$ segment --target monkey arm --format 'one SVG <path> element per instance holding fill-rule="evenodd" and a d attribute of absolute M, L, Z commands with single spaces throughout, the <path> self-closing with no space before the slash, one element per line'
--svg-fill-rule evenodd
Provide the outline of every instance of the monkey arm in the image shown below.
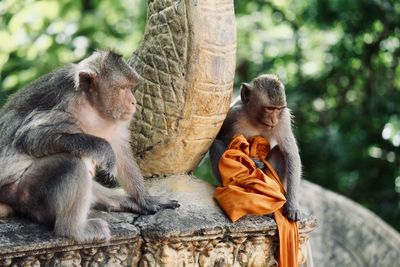
<path fill-rule="evenodd" d="M 94 136 L 81 133 L 69 134 L 71 133 L 61 133 L 55 132 L 51 133 L 48 129 L 35 129 L 35 130 L 24 132 L 26 133 L 20 135 L 15 139 L 14 144 L 16 148 L 19 152 L 27 154 L 34 157 L 41 157 L 61 153 L 69 153 L 78 157 L 82 157 L 86 156 L 91 157 L 96 160 L 101 169 L 111 172 L 115 165 L 116 160 L 111 145 L 104 139 Z"/>
<path fill-rule="evenodd" d="M 273 168 L 278 175 L 283 184 L 286 185 L 287 181 L 287 169 L 285 157 L 279 146 L 280 145 L 277 145 L 271 149 L 268 154 L 266 159 L 268 162 Z"/>
<path fill-rule="evenodd" d="M 301 177 L 301 162 L 298 147 L 294 136 L 291 130 L 286 132 L 286 136 L 278 140 L 278 144 L 283 154 L 284 162 L 284 166 L 286 166 L 287 170 L 285 173 L 287 173 L 286 186 L 286 192 L 287 202 L 285 206 L 285 212 L 290 220 L 299 220 L 300 214 L 298 207 L 297 193 Z"/>
<path fill-rule="evenodd" d="M 179 207 L 179 203 L 174 200 L 164 200 L 157 197 L 150 196 L 144 185 L 144 180 L 139 167 L 136 162 L 131 151 L 129 143 L 116 148 L 117 159 L 117 169 L 118 173 L 117 178 L 121 185 L 128 194 L 133 203 L 129 204 L 128 209 L 134 212 L 142 214 L 152 214 L 162 209 L 169 208 L 173 209 Z M 123 206 L 127 206 L 126 202 Z"/>
<path fill-rule="evenodd" d="M 219 169 L 219 161 L 226 149 L 233 136 L 232 126 L 236 121 L 237 115 L 240 110 L 237 106 L 241 103 L 235 103 L 229 111 L 222 125 L 218 134 L 214 140 L 209 150 L 209 154 L 211 163 L 212 171 L 215 178 L 219 181 L 221 180 Z"/>
<path fill-rule="evenodd" d="M 21 153 L 30 155 L 37 158 L 60 153 L 69 153 L 78 157 L 82 157 L 87 156 L 93 158 L 100 167 L 108 171 L 114 168 L 116 159 L 111 145 L 104 139 L 94 136 L 82 133 L 80 129 L 76 125 L 74 120 L 66 113 L 58 111 L 51 111 L 47 113 L 41 112 L 34 112 L 29 116 L 25 120 L 15 134 L 12 145 Z"/>
<path fill-rule="evenodd" d="M 116 149 L 117 153 L 117 164 L 118 180 L 127 193 L 131 196 L 136 199 L 142 198 L 149 194 L 147 192 L 144 185 L 144 180 L 139 167 L 136 162 L 132 154 L 129 143 Z"/>
<path fill-rule="evenodd" d="M 219 161 L 226 149 L 226 145 L 223 141 L 219 139 L 215 139 L 211 146 L 209 151 L 210 153 L 210 158 L 212 169 L 213 174 L 216 179 L 218 179 L 218 181 L 221 181 L 219 170 Z"/>
<path fill-rule="evenodd" d="M 297 204 L 297 190 L 300 182 L 301 176 L 301 162 L 298 150 L 297 145 L 293 139 L 293 141 L 291 145 L 291 150 L 287 151 L 286 152 L 286 157 L 287 175 L 288 173 L 287 182 L 287 194 L 289 198 L 289 202 L 295 204 Z"/>

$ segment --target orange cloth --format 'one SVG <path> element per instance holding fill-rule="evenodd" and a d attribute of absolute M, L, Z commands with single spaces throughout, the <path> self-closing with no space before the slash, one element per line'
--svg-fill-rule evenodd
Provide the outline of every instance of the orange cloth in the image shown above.
<path fill-rule="evenodd" d="M 248 214 L 259 215 L 263 215 L 273 213 L 278 229 L 280 242 L 279 257 L 279 267 L 298 267 L 298 234 L 297 223 L 288 221 L 286 217 L 282 215 L 282 207 L 286 201 L 284 188 L 278 176 L 272 167 L 266 160 L 266 158 L 270 150 L 269 142 L 261 136 L 257 136 L 247 141 L 243 135 L 235 135 L 227 149 L 222 156 L 219 163 L 219 169 L 223 187 L 216 188 L 215 198 L 233 222 Z M 258 169 L 251 158 L 257 158 L 263 161 L 265 165 L 264 170 Z"/>

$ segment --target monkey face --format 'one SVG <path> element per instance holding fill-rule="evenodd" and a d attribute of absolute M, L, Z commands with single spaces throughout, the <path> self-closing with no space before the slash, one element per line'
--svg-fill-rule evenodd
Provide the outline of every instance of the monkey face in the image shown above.
<path fill-rule="evenodd" d="M 123 85 L 117 84 L 110 88 L 105 88 L 101 94 L 97 94 L 96 105 L 100 113 L 107 119 L 120 120 L 124 121 L 131 120 L 136 110 L 136 106 L 137 102 L 131 90 L 134 85 L 121 84 Z"/>
<path fill-rule="evenodd" d="M 136 83 L 137 81 L 137 73 L 123 60 L 121 56 L 110 54 L 108 58 L 108 68 L 105 69 L 105 81 L 104 81 L 102 91 L 104 91 L 103 96 L 103 102 L 105 106 L 106 115 L 111 116 L 112 119 L 121 120 L 131 120 L 136 110 L 136 100 L 131 91 Z"/>
<path fill-rule="evenodd" d="M 263 88 L 261 89 L 251 89 L 246 91 L 247 97 L 247 102 L 245 102 L 245 108 L 250 119 L 254 124 L 259 126 L 268 130 L 274 129 L 279 122 L 283 111 L 286 107 L 286 102 L 282 101 L 282 98 L 273 98 L 268 94 L 268 90 Z"/>
<path fill-rule="evenodd" d="M 278 123 L 280 119 L 281 115 L 282 112 L 285 107 L 286 106 L 264 106 L 266 107 L 261 107 L 261 108 L 258 113 L 258 120 L 263 126 L 264 127 L 268 129 L 273 129 Z"/>
<path fill-rule="evenodd" d="M 114 100 L 112 102 L 111 107 L 113 111 L 112 114 L 113 114 L 113 118 L 119 120 L 131 120 L 136 110 L 136 105 L 137 103 L 135 98 L 131 90 L 131 86 L 127 87 L 124 87 L 116 89 L 115 96 Z"/>
<path fill-rule="evenodd" d="M 100 51 L 96 58 L 96 61 L 88 59 L 83 66 L 85 69 L 79 72 L 79 87 L 85 94 L 90 103 L 100 114 L 104 119 L 113 120 L 120 120 L 124 121 L 132 119 L 133 115 L 136 110 L 136 100 L 131 91 L 137 81 L 137 73 L 123 60 L 121 56 L 109 51 Z"/>

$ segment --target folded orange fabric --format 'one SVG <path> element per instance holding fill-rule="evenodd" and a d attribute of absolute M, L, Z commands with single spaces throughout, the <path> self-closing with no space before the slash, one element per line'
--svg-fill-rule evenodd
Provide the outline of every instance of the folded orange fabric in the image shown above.
<path fill-rule="evenodd" d="M 219 204 L 224 210 L 232 221 L 234 222 L 246 215 L 263 215 L 273 213 L 278 229 L 280 242 L 279 257 L 279 267 L 298 267 L 298 234 L 297 223 L 288 221 L 286 217 L 282 215 L 282 207 L 286 201 L 284 188 L 278 176 L 272 167 L 266 160 L 266 158 L 270 150 L 269 142 L 261 136 L 257 136 L 248 140 L 242 135 L 235 135 L 227 149 L 222 156 L 219 163 L 219 169 L 222 182 L 222 187 L 218 187 L 215 193 L 215 197 Z M 262 160 L 265 165 L 264 170 L 258 169 L 251 158 L 256 158 Z"/>

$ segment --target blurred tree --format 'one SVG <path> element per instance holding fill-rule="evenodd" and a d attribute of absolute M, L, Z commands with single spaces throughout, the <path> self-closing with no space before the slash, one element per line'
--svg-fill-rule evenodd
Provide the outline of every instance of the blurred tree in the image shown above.
<path fill-rule="evenodd" d="M 238 31 L 237 70 L 235 88 L 239 87 L 240 82 L 250 80 L 260 73 L 276 73 L 285 81 L 290 106 L 295 116 L 295 130 L 301 150 L 305 178 L 348 196 L 369 208 L 400 231 L 400 63 L 400 2 L 395 0 L 362 0 L 356 1 L 334 0 L 287 1 L 235 0 Z M 98 48 L 113 48 L 127 56 L 137 47 L 143 33 L 146 15 L 145 0 L 83 0 L 79 1 L 55 0 L 36 1 L 30 0 L 2 0 L 0 6 L 0 106 L 4 103 L 8 95 L 34 79 L 64 64 L 77 61 Z M 214 183 L 207 158 L 195 172 L 198 176 Z"/>
<path fill-rule="evenodd" d="M 41 1 L 27 0 L 2 0 L 0 6 L 0 106 L 4 103 L 8 95 L 34 79 L 67 63 L 75 62 L 85 57 L 94 50 L 100 48 L 112 48 L 127 56 L 139 45 L 146 22 L 146 1 L 134 0 L 104 0 L 100 1 L 92 0 L 73 1 L 63 0 L 58 1 L 52 0 Z"/>

